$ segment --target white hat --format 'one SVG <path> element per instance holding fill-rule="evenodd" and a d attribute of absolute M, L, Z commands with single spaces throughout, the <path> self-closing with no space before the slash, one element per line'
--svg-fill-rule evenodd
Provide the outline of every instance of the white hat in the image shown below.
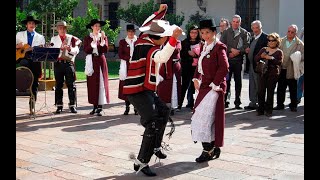
<path fill-rule="evenodd" d="M 153 20 L 149 26 L 140 27 L 139 30 L 145 34 L 155 35 L 158 36 L 163 37 L 168 36 L 172 36 L 174 29 L 176 29 L 177 25 L 170 25 L 168 21 L 162 20 Z M 183 35 L 186 35 L 184 34 L 186 33 L 182 32 Z"/>

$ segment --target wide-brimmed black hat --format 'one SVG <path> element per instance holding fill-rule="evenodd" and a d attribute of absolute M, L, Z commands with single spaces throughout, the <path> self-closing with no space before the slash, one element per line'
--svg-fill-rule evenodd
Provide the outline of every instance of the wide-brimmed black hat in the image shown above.
<path fill-rule="evenodd" d="M 199 25 L 200 25 L 199 29 L 210 28 L 211 30 L 211 28 L 215 29 L 217 29 L 215 28 L 219 26 L 216 26 L 215 21 L 212 19 L 204 19 L 206 20 L 201 20 Z"/>
<path fill-rule="evenodd" d="M 134 24 L 127 24 L 126 28 L 127 32 L 129 30 L 135 30 L 133 31 L 137 30 L 134 28 Z"/>
<path fill-rule="evenodd" d="M 105 21 L 101 21 L 97 19 L 92 19 L 90 23 L 86 25 L 87 30 L 88 29 L 91 29 L 91 25 L 92 26 L 97 23 L 99 23 L 101 27 L 105 25 L 107 23 Z"/>
<path fill-rule="evenodd" d="M 36 19 L 32 16 L 26 16 L 28 17 L 24 20 L 20 22 L 23 24 L 27 24 L 27 22 L 32 21 L 36 24 L 40 24 L 41 22 L 41 21 Z"/>

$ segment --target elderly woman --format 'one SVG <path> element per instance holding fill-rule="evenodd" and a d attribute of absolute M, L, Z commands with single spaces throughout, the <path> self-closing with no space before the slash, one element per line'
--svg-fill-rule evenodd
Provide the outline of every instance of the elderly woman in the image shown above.
<path fill-rule="evenodd" d="M 216 37 L 216 27 L 212 19 L 200 21 L 200 28 L 201 36 L 205 42 L 201 48 L 201 52 L 193 80 L 195 88 L 198 93 L 195 103 L 194 109 L 194 113 L 191 119 L 192 140 L 195 142 L 200 141 L 203 147 L 203 150 L 201 154 L 195 161 L 199 163 L 212 160 L 215 155 L 215 158 L 219 158 L 220 154 L 220 147 L 223 146 L 225 117 L 224 108 L 224 96 L 226 89 L 226 77 L 229 67 L 227 55 L 227 49 L 226 45 L 219 41 Z"/>
<path fill-rule="evenodd" d="M 267 36 L 268 40 L 268 42 L 267 47 L 262 48 L 259 52 L 255 57 L 255 61 L 258 63 L 259 61 L 263 61 L 267 62 L 267 69 L 265 73 L 259 73 L 259 83 L 260 81 L 258 88 L 258 104 L 259 106 L 257 110 L 257 115 L 259 116 L 264 114 L 269 117 L 272 116 L 273 105 L 274 99 L 274 92 L 278 79 L 280 72 L 280 67 L 282 63 L 283 59 L 283 53 L 281 49 L 279 49 L 280 42 L 280 38 L 278 34 L 276 33 L 272 33 Z M 265 98 L 266 92 L 267 90 L 267 98 Z"/>
<path fill-rule="evenodd" d="M 87 80 L 88 100 L 90 104 L 93 104 L 93 109 L 90 113 L 91 115 L 95 114 L 98 116 L 102 116 L 101 112 L 102 110 L 102 105 L 109 103 L 108 75 L 108 70 L 106 60 L 104 53 L 106 53 L 108 49 L 108 42 L 107 37 L 103 31 L 101 31 L 101 27 L 107 23 L 105 21 L 101 21 L 97 19 L 93 19 L 88 25 L 86 25 L 87 29 L 92 29 L 92 33 L 84 38 L 84 50 L 87 55 L 86 58 L 86 63 L 85 72 L 87 76 Z"/>

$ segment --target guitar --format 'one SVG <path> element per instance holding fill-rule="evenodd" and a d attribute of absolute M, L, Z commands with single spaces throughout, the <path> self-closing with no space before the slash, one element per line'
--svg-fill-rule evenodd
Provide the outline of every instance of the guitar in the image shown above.
<path fill-rule="evenodd" d="M 23 44 L 25 45 L 21 48 L 16 49 L 16 60 L 17 62 L 20 58 L 24 58 L 26 53 L 27 52 L 32 50 L 33 48 L 28 44 Z"/>

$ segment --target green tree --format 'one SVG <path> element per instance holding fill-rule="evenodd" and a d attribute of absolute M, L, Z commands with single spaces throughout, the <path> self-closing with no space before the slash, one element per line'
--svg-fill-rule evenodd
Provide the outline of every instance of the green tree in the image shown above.
<path fill-rule="evenodd" d="M 135 24 L 136 25 L 140 27 L 142 25 L 146 18 L 147 18 L 153 13 L 159 9 L 159 4 L 154 3 L 154 0 L 149 0 L 147 3 L 143 2 L 139 4 L 133 4 L 128 2 L 128 4 L 127 8 L 122 8 L 120 7 L 117 11 L 117 18 L 121 19 L 129 23 Z M 166 14 L 166 18 L 170 23 L 171 24 L 176 24 L 177 26 L 181 26 L 184 20 L 184 16 L 182 12 L 182 16 L 173 14 Z"/>
<path fill-rule="evenodd" d="M 21 11 L 20 7 L 16 7 L 16 34 L 18 31 L 22 31 L 26 30 L 26 29 L 25 25 L 21 23 L 21 21 L 26 19 L 27 15 L 31 15 L 37 19 L 39 19 L 39 15 L 35 11 L 28 14 L 27 13 L 26 11 Z M 36 29 L 37 32 L 40 32 L 41 30 L 41 26 L 37 26 Z"/>
<path fill-rule="evenodd" d="M 196 25 L 199 26 L 199 23 L 201 20 L 209 18 L 208 16 L 199 14 L 199 11 L 197 11 L 196 14 L 190 15 L 190 17 L 186 25 L 185 24 L 185 28 L 188 32 L 188 30 L 192 25 Z"/>
<path fill-rule="evenodd" d="M 17 7 L 16 10 L 16 32 L 24 30 L 25 28 L 21 23 L 22 20 L 26 19 L 26 12 L 19 10 L 21 9 Z"/>
<path fill-rule="evenodd" d="M 93 4 L 91 0 L 88 0 L 88 6 L 86 16 L 82 17 L 72 18 L 69 20 L 72 27 L 68 30 L 68 34 L 69 33 L 81 39 L 82 39 L 91 32 L 86 27 L 86 25 L 89 24 L 92 19 L 99 19 L 99 11 L 97 7 Z M 110 27 L 110 23 L 107 19 L 106 21 L 106 25 L 101 28 L 106 34 L 108 38 L 109 43 L 114 44 L 114 43 L 117 38 L 120 31 L 120 27 L 119 27 L 114 30 L 113 31 Z"/>
<path fill-rule="evenodd" d="M 48 12 L 55 12 L 55 15 L 56 19 L 60 19 L 64 20 L 73 16 L 73 10 L 77 5 L 79 1 L 80 0 L 32 0 L 28 6 L 27 5 L 26 12 L 29 14 L 35 11 L 36 12 L 42 15 Z"/>

